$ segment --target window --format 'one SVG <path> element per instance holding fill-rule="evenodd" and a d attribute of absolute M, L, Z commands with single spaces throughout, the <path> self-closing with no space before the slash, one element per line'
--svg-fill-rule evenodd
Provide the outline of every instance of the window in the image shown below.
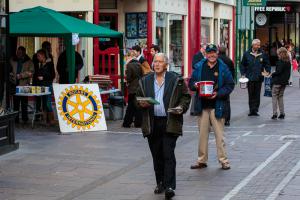
<path fill-rule="evenodd" d="M 157 12 L 156 15 L 156 39 L 155 44 L 157 44 L 160 48 L 162 52 L 166 52 L 166 43 L 167 25 L 167 15 L 168 14 L 164 13 Z"/>
<path fill-rule="evenodd" d="M 7 51 L 6 53 L 7 45 L 7 34 L 8 30 L 7 25 L 7 12 L 6 1 L 4 0 L 0 0 L 0 107 L 6 99 L 4 97 L 4 91 L 5 89 L 4 84 L 6 74 L 5 76 L 5 74 L 7 70 L 5 70 L 7 66 Z"/>
<path fill-rule="evenodd" d="M 125 18 L 126 22 L 126 37 L 129 39 L 135 39 L 146 38 L 147 36 L 147 13 L 127 13 Z"/>
<path fill-rule="evenodd" d="M 4 0 L 0 0 L 0 14 L 5 14 L 6 12 L 6 1 Z"/>
<path fill-rule="evenodd" d="M 230 48 L 229 41 L 229 22 L 231 21 L 222 19 L 220 21 L 220 46 L 226 47 L 227 48 L 226 52 L 228 56 L 229 54 L 229 46 Z"/>
<path fill-rule="evenodd" d="M 179 74 L 183 74 L 183 19 L 181 15 L 170 15 L 169 22 L 169 29 L 170 33 L 169 38 L 170 38 L 169 51 L 169 70 L 175 72 Z"/>
<path fill-rule="evenodd" d="M 99 5 L 100 9 L 117 9 L 117 0 L 99 0 Z"/>
<path fill-rule="evenodd" d="M 202 17 L 201 22 L 201 43 L 205 44 L 209 44 L 210 42 L 210 23 L 211 19 L 210 18 L 206 18 Z"/>

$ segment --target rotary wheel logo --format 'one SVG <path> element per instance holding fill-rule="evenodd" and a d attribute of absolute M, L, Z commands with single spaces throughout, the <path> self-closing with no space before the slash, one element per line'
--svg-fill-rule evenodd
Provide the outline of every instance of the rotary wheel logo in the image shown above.
<path fill-rule="evenodd" d="M 64 92 L 62 92 L 58 102 L 60 115 L 62 116 L 64 121 L 66 121 L 68 125 L 72 124 L 72 128 L 77 127 L 78 130 L 82 130 L 89 129 L 95 126 L 95 124 L 99 123 L 99 119 L 100 119 L 102 114 L 100 101 L 98 100 L 97 96 L 93 95 L 93 93 L 86 88 L 85 90 L 83 87 L 74 86 L 69 89 L 67 87 Z"/>

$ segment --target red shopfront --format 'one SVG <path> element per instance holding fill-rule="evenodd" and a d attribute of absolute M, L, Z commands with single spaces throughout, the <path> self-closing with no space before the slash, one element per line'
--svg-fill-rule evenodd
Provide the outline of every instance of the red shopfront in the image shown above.
<path fill-rule="evenodd" d="M 118 45 L 116 40 L 105 38 L 101 39 L 95 38 L 94 41 L 94 74 L 109 75 L 113 82 L 114 87 L 120 87 L 120 83 L 121 73 L 119 63 L 120 55 L 119 57 L 120 48 Z M 109 28 L 115 30 L 119 31 L 118 28 L 119 23 L 118 18 L 119 12 L 106 13 L 100 13 L 101 5 L 106 5 L 105 9 L 113 10 L 117 8 L 118 4 L 116 3 L 119 1 L 94 0 L 94 24 L 98 24 Z M 151 16 L 152 10 L 152 0 L 147 0 L 147 8 L 148 6 L 147 15 L 147 46 L 152 46 L 152 14 Z M 151 56 L 145 55 L 149 58 Z M 101 4 L 102 1 L 105 4 Z M 150 51 L 144 51 L 149 52 Z"/>
<path fill-rule="evenodd" d="M 110 28 L 124 33 L 126 40 L 127 32 L 127 24 L 126 16 L 136 14 L 146 14 L 146 19 L 147 27 L 145 39 L 145 47 L 157 44 L 161 47 L 162 51 L 172 58 L 175 54 L 174 64 L 174 68 L 176 68 L 176 72 L 181 72 L 185 77 L 189 77 L 192 72 L 191 62 L 194 54 L 199 51 L 201 41 L 201 0 L 185 0 L 179 1 L 183 4 L 186 4 L 186 12 L 181 13 L 177 13 L 177 10 L 173 9 L 162 8 L 160 5 L 155 5 L 155 0 L 144 0 L 131 11 L 130 9 L 132 6 L 125 5 L 131 2 L 117 0 L 114 1 L 102 0 L 94 0 L 94 23 L 103 25 Z M 118 66 L 118 55 L 119 47 L 112 41 L 105 41 L 107 45 L 103 45 L 105 42 L 94 39 L 94 73 L 106 74 L 111 76 L 114 81 L 115 87 L 118 87 L 120 76 L 120 66 Z M 235 33 L 233 27 L 229 27 L 227 21 L 222 21 L 222 24 L 224 40 L 220 39 L 227 46 L 231 46 L 232 54 L 235 50 L 234 37 L 231 39 L 230 35 Z M 171 7 L 172 3 L 166 0 L 161 0 L 160 2 Z M 149 59 L 149 62 L 151 60 L 147 47 L 144 52 Z M 166 22 L 163 22 L 163 17 L 167 15 Z M 140 9 L 136 9 L 137 6 L 143 7 Z M 179 65 L 182 70 L 177 70 Z M 124 8 L 120 8 L 120 6 L 124 6 Z M 235 23 L 233 19 L 231 23 Z M 165 41 L 161 38 L 166 38 Z M 107 2 L 102 4 L 101 2 Z M 112 6 L 108 8 L 107 6 Z"/>

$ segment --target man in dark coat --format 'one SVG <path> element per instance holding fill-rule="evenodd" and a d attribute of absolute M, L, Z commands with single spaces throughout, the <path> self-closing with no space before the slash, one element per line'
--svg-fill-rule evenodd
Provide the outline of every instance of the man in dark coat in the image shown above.
<path fill-rule="evenodd" d="M 200 47 L 200 50 L 193 56 L 192 63 L 192 67 L 193 71 L 195 69 L 195 65 L 203 59 L 204 59 L 205 55 L 205 49 L 206 45 L 202 43 Z M 196 96 L 197 95 L 193 94 L 192 99 L 191 107 L 190 111 L 190 115 L 194 116 L 195 115 L 196 115 L 193 108 L 194 108 L 194 104 Z"/>
<path fill-rule="evenodd" d="M 141 65 L 143 71 L 143 75 L 145 75 L 151 72 L 152 72 L 151 68 L 148 62 L 144 57 L 142 54 L 142 50 L 140 46 L 138 45 L 136 45 L 132 47 L 132 50 L 135 51 L 135 52 L 137 56 L 137 58 L 136 58 L 139 62 Z"/>
<path fill-rule="evenodd" d="M 178 136 L 182 135 L 183 118 L 183 114 L 188 110 L 190 102 L 190 95 L 184 80 L 175 73 L 171 72 L 167 72 L 167 68 L 168 58 L 162 53 L 157 53 L 154 58 L 154 72 L 142 78 L 139 82 L 139 87 L 137 97 L 152 97 L 160 103 L 159 105 L 152 105 L 145 101 L 138 101 L 138 105 L 142 108 L 143 114 L 142 130 L 144 137 L 147 137 L 152 156 L 157 186 L 154 191 L 155 195 L 161 193 L 165 190 L 165 195 L 166 199 L 170 199 L 175 195 L 176 181 L 176 160 L 174 152 Z"/>
<path fill-rule="evenodd" d="M 264 77 L 262 76 L 262 72 L 266 71 L 266 72 L 270 73 L 270 68 L 269 59 L 267 55 L 260 49 L 260 44 L 261 44 L 259 39 L 254 39 L 252 42 L 252 48 L 245 52 L 242 59 L 240 67 L 241 76 L 243 77 L 247 77 L 249 79 L 248 86 L 249 108 L 249 112 L 248 116 L 259 116 L 258 111 L 259 111 L 260 101 L 261 88 Z"/>
<path fill-rule="evenodd" d="M 219 50 L 219 55 L 218 57 L 226 64 L 230 71 L 234 80 L 235 77 L 235 70 L 233 61 L 226 55 L 226 52 L 227 48 L 225 47 L 220 47 Z M 231 112 L 230 100 L 230 96 L 229 94 L 225 102 L 225 126 L 230 126 Z"/>
<path fill-rule="evenodd" d="M 26 53 L 26 48 L 22 46 L 19 46 L 17 50 L 16 55 L 11 58 L 9 62 L 10 62 L 10 71 L 11 69 L 10 75 L 12 78 L 13 83 L 14 87 L 19 86 L 23 86 L 30 85 L 34 71 L 34 66 L 32 61 Z M 18 112 L 21 103 L 22 119 L 25 124 L 28 120 L 28 97 L 24 96 L 15 96 L 17 95 L 13 96 L 14 110 Z M 16 119 L 16 122 L 19 122 L 19 114 Z M 13 91 L 16 91 L 15 87 Z"/>
<path fill-rule="evenodd" d="M 132 49 L 129 53 L 127 62 L 126 67 L 127 67 L 126 72 L 126 78 L 128 90 L 128 105 L 126 111 L 126 112 L 123 123 L 123 127 L 128 128 L 130 128 L 133 121 L 135 127 L 141 127 L 142 119 L 142 115 L 140 110 L 136 108 L 135 102 L 137 89 L 138 87 L 138 83 L 139 79 L 143 76 L 143 73 L 141 65 L 137 59 L 136 60 L 136 55 L 134 51 Z"/>
<path fill-rule="evenodd" d="M 206 45 L 205 44 L 201 44 L 200 50 L 193 56 L 192 63 L 192 67 L 194 70 L 194 66 L 204 58 Z"/>
<path fill-rule="evenodd" d="M 65 51 L 60 54 L 60 55 L 57 62 L 57 71 L 59 75 L 59 83 L 62 84 L 69 84 L 69 73 L 67 63 L 67 58 L 66 51 Z M 75 52 L 75 79 L 76 77 L 77 79 L 79 70 L 81 70 L 83 66 L 84 65 L 83 60 L 80 54 L 76 51 Z"/>

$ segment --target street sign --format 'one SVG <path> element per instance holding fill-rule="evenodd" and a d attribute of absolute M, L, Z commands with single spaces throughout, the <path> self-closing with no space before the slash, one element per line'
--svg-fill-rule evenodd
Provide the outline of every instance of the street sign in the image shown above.
<path fill-rule="evenodd" d="M 266 1 L 268 0 L 243 0 L 243 6 L 266 6 Z"/>

